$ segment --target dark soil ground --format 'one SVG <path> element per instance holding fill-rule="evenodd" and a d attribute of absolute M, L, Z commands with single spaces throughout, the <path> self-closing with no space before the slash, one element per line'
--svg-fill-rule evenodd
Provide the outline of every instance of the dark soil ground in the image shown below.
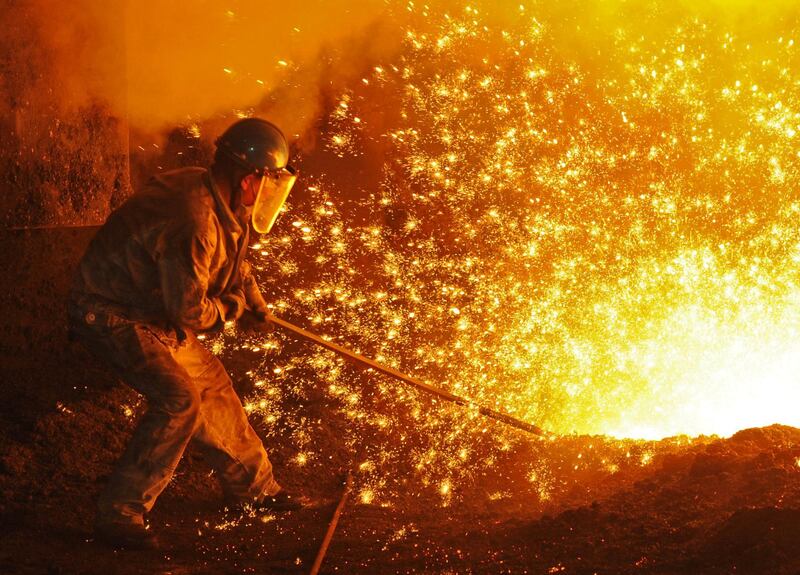
<path fill-rule="evenodd" d="M 414 470 L 401 468 L 382 470 L 397 484 L 410 486 L 375 504 L 367 504 L 358 494 L 360 475 L 355 474 L 355 491 L 346 507 L 321 571 L 328 573 L 461 573 L 626 574 L 800 573 L 800 429 L 778 426 L 744 430 L 729 438 L 673 438 L 655 442 L 617 441 L 602 437 L 572 436 L 548 440 L 522 438 L 505 451 L 478 454 L 494 463 L 455 490 L 446 503 L 436 489 L 414 488 Z M 189 453 L 149 519 L 164 544 L 159 552 L 114 551 L 95 543 L 92 533 L 93 503 L 134 424 L 138 398 L 67 341 L 62 310 L 69 273 L 93 230 L 14 232 L 4 237 L 0 262 L 6 273 L 1 297 L 6 321 L 1 336 L 2 382 L 0 389 L 0 573 L 84 574 L 185 573 L 306 573 L 311 567 L 347 473 L 358 463 L 340 441 L 342 422 L 331 416 L 323 400 L 304 407 L 315 422 L 316 449 L 326 456 L 301 467 L 292 463 L 295 454 L 281 440 L 282 431 L 257 427 L 267 440 L 280 479 L 322 502 L 320 507 L 280 516 L 234 512 L 221 507 L 220 493 L 213 476 L 197 455 Z M 533 493 L 529 462 L 539 461 L 542 472 L 553 478 L 546 493 Z M 228 363 L 239 388 L 246 384 L 234 357 Z"/>

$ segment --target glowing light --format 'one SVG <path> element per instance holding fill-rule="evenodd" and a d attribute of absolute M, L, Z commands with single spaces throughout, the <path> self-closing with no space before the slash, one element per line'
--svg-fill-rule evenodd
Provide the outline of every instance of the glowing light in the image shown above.
<path fill-rule="evenodd" d="M 582 34 L 599 49 L 585 55 L 568 42 L 557 9 L 512 6 L 513 18 L 496 28 L 498 6 L 482 4 L 454 14 L 411 8 L 402 51 L 334 95 L 320 140 L 324 152 L 357 163 L 358 155 L 380 143 L 379 182 L 355 194 L 338 189 L 335 175 L 304 173 L 303 201 L 290 204 L 274 235 L 262 237 L 250 257 L 275 313 L 297 318 L 326 336 L 413 375 L 556 432 L 656 438 L 680 434 L 731 434 L 745 427 L 781 423 L 800 426 L 800 241 L 799 162 L 800 90 L 790 41 L 769 41 L 724 19 L 686 8 L 656 12 L 653 20 L 582 18 Z M 490 462 L 470 456 L 476 443 L 511 450 L 518 436 L 493 428 L 469 409 L 436 405 L 374 374 L 354 374 L 330 354 L 316 350 L 298 352 L 277 334 L 268 349 L 281 358 L 265 362 L 250 376 L 257 385 L 245 408 L 267 421 L 302 430 L 300 415 L 279 411 L 280 398 L 266 394 L 269 388 L 303 399 L 305 374 L 319 374 L 320 392 L 351 424 L 353 444 L 374 435 L 384 441 L 359 463 L 361 502 L 383 501 L 390 488 L 380 485 L 381 468 L 401 460 L 434 493 L 451 496 L 459 482 Z M 595 467 L 612 475 L 628 465 L 652 465 L 652 454 L 620 445 L 620 458 L 595 463 L 587 450 L 562 462 L 567 473 Z M 542 502 L 551 498 L 558 481 L 539 466 L 531 468 L 530 487 Z M 423 444 L 411 447 L 397 415 L 414 420 Z M 297 433 L 297 451 L 313 454 L 313 445 Z M 750 51 L 736 37 L 753 35 Z M 787 24 L 777 15 L 772 32 Z M 371 409 L 375 396 L 386 409 Z M 262 338 L 248 342 L 267 349 Z"/>

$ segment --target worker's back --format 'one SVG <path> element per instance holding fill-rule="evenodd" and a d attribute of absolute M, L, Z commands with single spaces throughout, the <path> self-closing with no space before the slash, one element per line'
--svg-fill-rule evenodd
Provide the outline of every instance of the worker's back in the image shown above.
<path fill-rule="evenodd" d="M 164 290 L 173 291 L 166 284 L 171 276 L 194 279 L 184 289 L 204 289 L 212 296 L 222 292 L 235 264 L 239 238 L 243 231 L 229 211 L 220 218 L 207 170 L 200 168 L 184 168 L 153 177 L 143 188 L 112 213 L 93 239 L 80 263 L 73 285 L 72 299 L 106 306 L 133 319 L 162 321 L 176 319 L 169 316 L 175 311 L 164 297 Z M 208 277 L 191 277 L 196 269 Z"/>

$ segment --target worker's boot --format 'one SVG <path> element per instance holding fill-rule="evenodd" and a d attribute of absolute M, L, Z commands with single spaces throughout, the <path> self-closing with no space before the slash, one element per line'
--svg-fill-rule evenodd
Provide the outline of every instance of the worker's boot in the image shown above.
<path fill-rule="evenodd" d="M 95 535 L 97 540 L 102 543 L 115 548 L 134 550 L 146 550 L 158 549 L 159 545 L 156 536 L 142 524 L 108 523 L 103 524 L 99 524 L 95 526 Z"/>

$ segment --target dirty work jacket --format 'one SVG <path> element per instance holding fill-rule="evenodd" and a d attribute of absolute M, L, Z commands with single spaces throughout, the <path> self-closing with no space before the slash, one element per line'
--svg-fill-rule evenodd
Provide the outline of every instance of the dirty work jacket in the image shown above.
<path fill-rule="evenodd" d="M 243 260 L 247 248 L 248 228 L 240 223 L 220 194 L 207 170 L 200 168 L 185 168 L 156 176 L 114 212 L 92 240 L 80 264 L 73 286 L 71 300 L 84 308 L 98 308 L 121 314 L 133 320 L 168 324 L 172 327 L 197 331 L 210 329 L 227 320 L 224 302 L 243 306 L 245 302 L 253 309 L 267 309 L 248 265 Z"/>

